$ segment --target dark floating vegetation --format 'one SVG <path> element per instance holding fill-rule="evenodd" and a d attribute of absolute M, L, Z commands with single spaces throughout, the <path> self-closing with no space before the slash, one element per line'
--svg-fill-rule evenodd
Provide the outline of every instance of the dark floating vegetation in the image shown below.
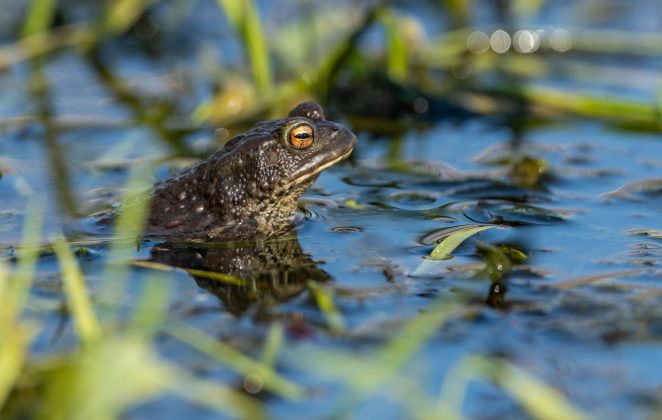
<path fill-rule="evenodd" d="M 662 45 L 656 2 L 449 1 L 181 0 L 142 1 L 6 0 L 0 17 L 0 388 L 0 418 L 181 418 L 185 417 L 292 418 L 659 418 L 662 414 L 662 351 L 662 165 L 660 72 Z M 342 121 L 360 140 L 350 159 L 324 172 L 299 201 L 299 216 L 292 228 L 274 237 L 208 243 L 143 237 L 151 186 L 201 160 L 258 121 L 283 117 L 297 102 L 320 101 L 332 121 Z M 110 220 L 107 211 L 129 203 L 131 209 Z"/>

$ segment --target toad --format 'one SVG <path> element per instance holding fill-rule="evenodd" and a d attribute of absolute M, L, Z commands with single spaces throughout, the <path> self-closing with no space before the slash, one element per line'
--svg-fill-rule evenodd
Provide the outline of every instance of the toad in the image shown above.
<path fill-rule="evenodd" d="M 156 185 L 151 198 L 147 231 L 147 235 L 205 240 L 243 240 L 273 236 L 287 231 L 296 219 L 298 199 L 312 184 L 323 170 L 347 158 L 351 153 L 357 141 L 356 136 L 340 124 L 326 120 L 321 106 L 313 102 L 305 102 L 292 109 L 287 118 L 272 120 L 258 123 L 248 131 L 229 140 L 224 147 L 205 160 L 177 176 Z"/>

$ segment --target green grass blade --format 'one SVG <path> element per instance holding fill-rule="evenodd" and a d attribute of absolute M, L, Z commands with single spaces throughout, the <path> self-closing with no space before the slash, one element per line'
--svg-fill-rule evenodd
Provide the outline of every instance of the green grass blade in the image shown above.
<path fill-rule="evenodd" d="M 442 240 L 431 252 L 428 258 L 434 260 L 442 260 L 449 259 L 453 251 L 467 239 L 472 236 L 480 232 L 496 227 L 495 225 L 482 225 L 478 226 L 468 226 L 465 228 L 455 231 Z"/>
<path fill-rule="evenodd" d="M 469 370 L 475 374 L 486 377 L 510 393 L 515 399 L 533 418 L 549 420 L 578 420 L 586 418 L 578 409 L 571 405 L 560 392 L 536 378 L 520 368 L 499 359 L 474 356 L 466 360 Z"/>
<path fill-rule="evenodd" d="M 147 7 L 151 4 L 153 0 L 117 0 L 107 3 L 110 5 L 107 11 L 105 18 L 102 22 L 103 29 L 112 34 L 116 34 L 123 33 L 137 21 L 144 12 Z"/>
<path fill-rule="evenodd" d="M 21 373 L 28 352 L 32 334 L 26 329 L 21 326 L 8 327 L 0 325 L 3 330 L 0 334 L 0 372 L 0 410 L 2 409 L 17 381 Z"/>
<path fill-rule="evenodd" d="M 0 411 L 6 401 L 21 372 L 31 337 L 28 331 L 21 325 L 15 322 L 14 315 L 7 292 L 9 279 L 9 271 L 3 262 L 0 261 Z"/>
<path fill-rule="evenodd" d="M 229 346 L 217 341 L 203 332 L 180 323 L 179 325 L 166 327 L 165 332 L 205 354 L 241 374 L 246 376 L 251 375 L 256 375 L 264 382 L 264 388 L 290 399 L 298 399 L 302 397 L 304 392 L 300 386 L 280 376 L 269 365 L 255 361 Z"/>
<path fill-rule="evenodd" d="M 15 320 L 19 315 L 27 300 L 30 286 L 33 280 L 40 248 L 39 243 L 43 220 L 43 203 L 39 200 L 35 199 L 31 199 L 28 203 L 22 234 L 21 245 L 18 251 L 18 264 L 7 290 L 6 308 L 10 317 Z"/>
<path fill-rule="evenodd" d="M 167 279 L 162 276 L 151 273 L 147 278 L 143 289 L 141 293 L 141 298 L 134 313 L 129 330 L 134 333 L 149 338 L 155 334 L 165 318 L 168 310 L 169 298 L 169 289 Z"/>
<path fill-rule="evenodd" d="M 217 0 L 218 4 L 224 10 L 228 20 L 234 28 L 243 43 L 243 47 L 250 64 L 254 81 L 258 91 L 262 94 L 269 94 L 272 90 L 272 78 L 267 41 L 263 31 L 258 10 L 253 0 Z"/>
<path fill-rule="evenodd" d="M 4 261 L 0 260 L 0 304 L 3 304 L 2 307 L 5 308 L 4 303 L 8 298 L 7 292 L 9 287 L 9 270 Z M 0 314 L 6 313 L 6 310 L 1 310 Z"/>
<path fill-rule="evenodd" d="M 284 340 L 284 326 L 279 322 L 273 322 L 270 327 L 265 342 L 261 357 L 261 361 L 264 365 L 272 367 L 274 366 L 279 352 L 282 347 Z"/>
<path fill-rule="evenodd" d="M 407 75 L 409 64 L 409 60 L 407 52 L 407 44 L 401 27 L 401 23 L 395 15 L 390 10 L 386 9 L 380 13 L 380 20 L 384 26 L 386 34 L 387 58 L 387 71 L 390 78 L 395 81 L 403 81 Z"/>
<path fill-rule="evenodd" d="M 342 381 L 351 387 L 343 399 L 338 399 L 335 412 L 327 418 L 350 418 L 355 404 L 371 393 L 367 390 L 354 388 L 357 377 L 383 378 L 383 367 L 368 356 L 359 358 L 353 353 L 331 350 L 320 350 L 307 348 L 299 352 L 295 350 L 294 354 L 295 360 L 293 367 L 300 369 L 307 374 L 315 373 L 328 378 Z M 441 418 L 427 416 L 432 410 L 433 401 L 426 389 L 421 386 L 417 380 L 403 375 L 395 375 L 393 381 L 384 386 L 384 382 L 378 382 L 379 390 L 392 399 L 408 409 L 410 414 L 407 418 Z"/>
<path fill-rule="evenodd" d="M 311 291 L 320 310 L 323 314 L 332 332 L 337 334 L 341 333 L 346 329 L 342 315 L 335 305 L 332 292 L 322 287 L 317 283 L 313 281 L 310 281 L 306 284 Z"/>
<path fill-rule="evenodd" d="M 101 327 L 93 311 L 88 292 L 85 283 L 83 275 L 76 260 L 67 243 L 64 239 L 58 239 L 53 244 L 53 248 L 58 258 L 61 269 L 66 296 L 72 311 L 76 329 L 83 342 L 88 343 L 95 341 L 101 336 Z"/>
<path fill-rule="evenodd" d="M 358 368 L 349 368 L 347 372 L 337 368 L 340 363 L 322 363 L 318 365 L 312 365 L 305 360 L 301 361 L 303 366 L 318 372 L 345 379 L 354 391 L 356 397 L 370 393 L 394 376 L 402 366 L 451 317 L 458 313 L 459 305 L 440 300 L 425 311 L 408 322 L 398 334 L 372 356 L 370 360 L 356 361 L 355 355 L 345 354 L 341 351 L 325 352 L 311 352 L 332 360 L 355 360 Z M 319 359 L 315 355 L 312 364 Z"/>
<path fill-rule="evenodd" d="M 56 5 L 56 0 L 32 0 L 22 29 L 22 36 L 25 37 L 41 32 L 45 31 L 50 28 L 53 21 Z"/>
<path fill-rule="evenodd" d="M 383 377 L 370 379 L 366 380 L 362 385 L 365 389 L 372 389 L 389 377 L 395 374 L 398 369 L 417 351 L 422 347 L 425 342 L 431 338 L 434 333 L 438 331 L 445 322 L 453 316 L 457 314 L 459 306 L 445 300 L 441 300 L 433 304 L 422 313 L 409 322 L 392 340 L 377 353 L 376 362 L 385 367 Z"/>
<path fill-rule="evenodd" d="M 173 371 L 173 379 L 169 386 L 169 390 L 198 405 L 207 407 L 214 410 L 227 415 L 231 418 L 254 419 L 259 420 L 265 418 L 262 402 L 254 398 L 248 396 L 236 390 L 223 385 L 197 378 L 183 370 Z"/>
<path fill-rule="evenodd" d="M 560 111 L 595 118 L 600 118 L 620 120 L 628 120 L 657 126 L 659 119 L 658 112 L 655 103 L 634 100 L 622 97 L 599 95 L 588 93 L 562 90 L 540 86 L 532 86 L 523 88 L 522 93 L 526 99 L 538 104 Z"/>
<path fill-rule="evenodd" d="M 0 261 L 0 407 L 2 407 L 13 387 L 21 372 L 31 338 L 31 333 L 19 323 L 20 314 L 25 305 L 29 295 L 29 289 L 34 277 L 37 259 L 39 255 L 39 242 L 43 219 L 43 202 L 31 198 L 28 203 L 23 227 L 21 243 L 18 252 L 18 263 L 15 272 L 10 277 L 8 268 Z"/>
<path fill-rule="evenodd" d="M 116 218 L 114 236 L 119 239 L 111 243 L 108 261 L 104 270 L 102 286 L 99 298 L 100 302 L 111 306 L 121 301 L 121 296 L 131 267 L 130 265 L 134 250 L 139 245 L 144 225 L 147 219 L 149 202 L 147 192 L 152 184 L 147 165 L 135 165 L 131 171 L 125 191 L 122 197 L 122 209 Z"/>
<path fill-rule="evenodd" d="M 296 366 L 309 372 L 315 372 L 324 376 L 343 380 L 348 390 L 343 400 L 341 417 L 364 398 L 381 390 L 400 402 L 419 417 L 431 412 L 433 406 L 431 398 L 414 382 L 397 373 L 402 367 L 450 318 L 460 314 L 461 307 L 458 303 L 439 300 L 409 322 L 385 345 L 368 358 L 357 358 L 356 354 L 337 350 L 316 350 L 307 348 L 301 357 L 296 357 Z M 400 391 L 407 389 L 406 393 Z"/>

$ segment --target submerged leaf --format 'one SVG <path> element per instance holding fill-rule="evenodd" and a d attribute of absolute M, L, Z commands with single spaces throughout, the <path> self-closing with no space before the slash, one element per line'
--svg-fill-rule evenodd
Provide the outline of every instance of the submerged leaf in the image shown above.
<path fill-rule="evenodd" d="M 477 248 L 480 254 L 482 254 L 484 258 L 486 266 L 484 271 L 493 282 L 500 281 L 504 276 L 510 272 L 511 268 L 511 262 L 509 256 L 499 247 L 491 245 L 479 243 Z"/>
<path fill-rule="evenodd" d="M 544 177 L 549 171 L 549 165 L 545 159 L 528 156 L 524 156 L 512 164 L 509 175 L 514 185 L 523 188 L 532 188 L 538 185 L 542 177 Z"/>

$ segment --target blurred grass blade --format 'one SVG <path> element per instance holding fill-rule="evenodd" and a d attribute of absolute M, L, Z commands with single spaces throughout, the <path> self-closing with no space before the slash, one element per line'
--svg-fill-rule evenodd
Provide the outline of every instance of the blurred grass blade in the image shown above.
<path fill-rule="evenodd" d="M 22 326 L 16 325 L 9 326 L 0 324 L 1 331 L 0 336 L 0 409 L 2 409 L 17 381 L 21 373 L 25 359 L 29 351 L 29 347 L 32 335 L 27 329 Z"/>
<path fill-rule="evenodd" d="M 24 360 L 27 353 L 31 335 L 21 324 L 15 322 L 13 308 L 10 302 L 10 298 L 7 294 L 8 284 L 10 280 L 9 270 L 1 260 L 0 263 L 0 410 L 4 405 L 23 367 Z"/>
<path fill-rule="evenodd" d="M 282 347 L 284 340 L 284 328 L 281 322 L 273 322 L 270 327 L 265 342 L 261 357 L 261 361 L 265 366 L 274 367 L 279 352 Z"/>
<path fill-rule="evenodd" d="M 269 94 L 272 90 L 272 79 L 267 41 L 263 32 L 263 25 L 260 19 L 258 10 L 253 0 L 217 0 L 219 5 L 225 12 L 227 18 L 241 40 L 252 70 L 254 81 L 258 91 L 262 94 Z"/>
<path fill-rule="evenodd" d="M 457 23 L 457 24 L 465 22 L 470 16 L 471 11 L 474 5 L 474 0 L 439 0 L 443 8 L 450 13 Z"/>
<path fill-rule="evenodd" d="M 137 340 L 115 339 L 105 339 L 94 345 L 84 348 L 80 355 L 65 362 L 48 383 L 43 401 L 43 411 L 48 413 L 48 418 L 71 419 L 90 419 L 95 418 L 108 419 L 117 418 L 123 411 L 152 397 L 163 391 L 166 383 L 175 379 L 159 366 L 146 344 Z"/>
<path fill-rule="evenodd" d="M 137 164 L 132 167 L 126 187 L 121 199 L 121 209 L 115 220 L 115 226 L 114 237 L 119 239 L 112 242 L 109 255 L 103 275 L 103 279 L 99 299 L 103 304 L 112 305 L 119 302 L 130 270 L 130 263 L 135 248 L 140 242 L 143 229 L 148 213 L 149 200 L 146 193 L 152 184 L 147 165 Z"/>
<path fill-rule="evenodd" d="M 409 61 L 407 51 L 406 40 L 402 30 L 400 20 L 392 13 L 390 9 L 384 9 L 380 14 L 380 20 L 384 26 L 386 34 L 387 58 L 387 71 L 390 78 L 397 82 L 403 81 L 407 75 L 409 65 Z"/>
<path fill-rule="evenodd" d="M 299 399 L 303 396 L 304 390 L 298 385 L 280 376 L 269 365 L 255 361 L 229 346 L 217 341 L 203 332 L 180 323 L 179 325 L 166 327 L 165 332 L 188 345 L 239 373 L 246 376 L 251 375 L 256 375 L 260 377 L 264 384 L 264 388 L 289 399 Z"/>
<path fill-rule="evenodd" d="M 101 329 L 98 321 L 93 311 L 83 276 L 78 264 L 67 243 L 64 239 L 57 239 L 53 244 L 53 248 L 58 258 L 61 269 L 66 296 L 72 311 L 74 320 L 78 334 L 85 343 L 89 343 L 98 339 L 101 334 Z"/>
<path fill-rule="evenodd" d="M 346 329 L 342 315 L 335 305 L 333 299 L 333 293 L 330 291 L 322 287 L 317 283 L 313 281 L 308 281 L 307 285 L 312 292 L 318 307 L 325 317 L 332 332 L 337 334 L 342 332 Z"/>
<path fill-rule="evenodd" d="M 357 358 L 356 354 L 337 350 L 316 351 L 308 348 L 300 356 L 296 355 L 296 366 L 329 377 L 344 380 L 346 391 L 341 417 L 348 412 L 352 412 L 354 406 L 365 398 L 381 389 L 405 405 L 413 413 L 429 413 L 432 404 L 427 394 L 415 381 L 410 381 L 405 377 L 397 374 L 403 365 L 452 317 L 460 314 L 461 305 L 440 299 L 411 320 L 389 342 L 376 352 L 371 351 L 370 358 Z M 408 393 L 398 392 L 407 387 Z"/>
<path fill-rule="evenodd" d="M 254 398 L 248 396 L 236 390 L 223 385 L 197 378 L 183 370 L 174 371 L 172 382 L 169 385 L 169 390 L 196 404 L 207 407 L 214 410 L 227 415 L 227 418 L 248 419 L 253 419 L 258 420 L 267 418 L 264 413 L 262 402 Z"/>
<path fill-rule="evenodd" d="M 29 289 L 34 277 L 36 264 L 40 249 L 39 245 L 43 219 L 43 202 L 33 198 L 28 201 L 22 234 L 21 245 L 17 251 L 18 257 L 18 262 L 16 270 L 11 279 L 7 292 L 5 306 L 9 319 L 13 320 L 17 319 L 28 298 Z"/>
<path fill-rule="evenodd" d="M 472 356 L 464 361 L 469 372 L 472 372 L 474 376 L 483 376 L 490 380 L 510 393 L 514 398 L 533 418 L 551 420 L 578 420 L 586 418 L 579 410 L 572 406 L 560 392 L 519 368 L 507 362 L 497 359 L 478 356 Z"/>
<path fill-rule="evenodd" d="M 375 360 L 378 364 L 384 366 L 382 377 L 359 379 L 359 382 L 364 389 L 372 389 L 396 372 L 414 353 L 420 349 L 427 340 L 445 324 L 450 317 L 458 313 L 459 305 L 443 300 L 439 300 L 431 305 L 422 313 L 417 316 L 411 321 L 386 345 L 378 351 Z"/>
<path fill-rule="evenodd" d="M 478 226 L 467 226 L 467 227 L 453 232 L 443 239 L 431 252 L 428 258 L 434 260 L 442 260 L 449 259 L 453 251 L 467 239 L 472 236 L 482 231 L 496 227 L 495 225 L 482 225 Z"/>
<path fill-rule="evenodd" d="M 321 357 L 327 357 L 331 360 L 345 359 L 356 361 L 357 366 L 364 366 L 358 369 L 350 368 L 348 372 L 338 369 L 338 365 L 343 363 L 324 363 L 316 364 L 318 360 L 317 356 L 313 357 L 312 365 L 305 360 L 300 361 L 307 368 L 335 377 L 339 376 L 347 381 L 355 397 L 363 396 L 372 392 L 395 375 L 397 371 L 433 334 L 439 330 L 449 318 L 458 314 L 459 305 L 441 300 L 433 304 L 422 313 L 416 316 L 403 327 L 399 333 L 367 360 L 357 361 L 354 355 L 344 355 L 342 351 L 324 352 L 318 352 Z"/>
<path fill-rule="evenodd" d="M 81 24 L 74 24 L 63 26 L 49 31 L 39 32 L 34 35 L 24 38 L 12 44 L 6 46 L 0 47 L 0 70 L 4 70 L 21 62 L 35 58 L 61 48 L 87 44 L 93 42 L 96 38 L 96 34 L 89 26 Z"/>
<path fill-rule="evenodd" d="M 521 89 L 524 97 L 534 103 L 565 112 L 595 118 L 615 119 L 620 121 L 627 120 L 651 125 L 657 127 L 659 123 L 658 111 L 655 103 L 650 103 L 622 97 L 599 95 L 588 93 L 566 91 L 542 86 L 531 86 Z"/>
<path fill-rule="evenodd" d="M 4 315 L 6 312 L 4 304 L 8 298 L 7 293 L 9 286 L 9 276 L 10 272 L 4 261 L 0 259 L 0 305 L 4 309 L 0 310 L 0 314 Z"/>
<path fill-rule="evenodd" d="M 319 96 L 323 98 L 328 94 L 328 90 L 338 70 L 351 55 L 361 37 L 373 24 L 383 9 L 382 5 L 379 3 L 371 8 L 365 16 L 345 38 L 329 49 L 329 51 L 315 72 L 315 79 L 313 84 L 316 89 Z"/>
<path fill-rule="evenodd" d="M 115 1 L 108 2 L 109 6 L 105 17 L 102 22 L 103 28 L 106 31 L 112 34 L 117 34 L 125 32 L 130 27 L 139 19 L 153 0 L 113 0 Z"/>
<path fill-rule="evenodd" d="M 546 3 L 545 0 L 514 0 L 511 7 L 513 8 L 515 13 L 523 18 L 530 18 L 540 12 L 542 6 Z"/>
<path fill-rule="evenodd" d="M 172 391 L 192 397 L 186 390 L 198 389 L 202 386 L 208 389 L 205 395 L 198 398 L 190 398 L 199 401 L 206 401 L 209 406 L 235 417 L 244 412 L 258 413 L 250 408 L 256 404 L 246 404 L 248 398 L 221 385 L 213 385 L 206 381 L 198 380 L 187 372 L 160 359 L 147 341 L 131 337 L 122 336 L 114 338 L 107 337 L 91 346 L 87 347 L 76 357 L 68 360 L 50 377 L 42 403 L 41 411 L 43 418 L 63 419 L 109 419 L 122 418 L 127 411 L 136 406 L 145 403 L 159 395 Z M 213 387 L 215 398 L 211 399 L 209 389 Z"/>
<path fill-rule="evenodd" d="M 316 373 L 328 378 L 344 381 L 343 385 L 348 384 L 352 387 L 358 376 L 381 377 L 384 367 L 378 364 L 369 356 L 358 358 L 355 352 L 350 353 L 336 350 L 321 350 L 306 348 L 298 351 L 293 351 L 294 358 L 291 362 L 293 367 L 303 370 L 305 374 Z M 408 409 L 411 415 L 403 418 L 450 418 L 448 417 L 429 417 L 428 415 L 431 411 L 432 401 L 426 389 L 416 380 L 403 375 L 398 377 L 388 386 L 380 387 L 381 391 Z M 352 418 L 351 413 L 355 412 L 353 405 L 364 398 L 366 392 L 359 392 L 354 388 L 349 388 L 344 401 L 340 400 L 336 406 L 336 412 L 327 418 Z"/>
<path fill-rule="evenodd" d="M 133 316 L 129 330 L 146 338 L 151 338 L 158 329 L 166 316 L 168 310 L 169 298 L 169 285 L 166 279 L 161 276 L 151 273 L 147 278 L 143 289 L 140 295 L 141 297 Z"/>
<path fill-rule="evenodd" d="M 20 314 L 25 305 L 28 298 L 30 286 L 34 278 L 37 259 L 39 255 L 39 243 L 43 220 L 43 202 L 32 197 L 28 202 L 22 233 L 21 244 L 17 252 L 18 256 L 18 263 L 14 275 L 10 277 L 8 268 L 0 261 L 0 407 L 2 407 L 12 389 L 22 370 L 25 357 L 28 353 L 31 334 L 19 321 Z"/>
<path fill-rule="evenodd" d="M 32 0 L 25 19 L 22 30 L 22 36 L 25 37 L 29 36 L 48 30 L 53 22 L 56 6 L 56 0 Z"/>

